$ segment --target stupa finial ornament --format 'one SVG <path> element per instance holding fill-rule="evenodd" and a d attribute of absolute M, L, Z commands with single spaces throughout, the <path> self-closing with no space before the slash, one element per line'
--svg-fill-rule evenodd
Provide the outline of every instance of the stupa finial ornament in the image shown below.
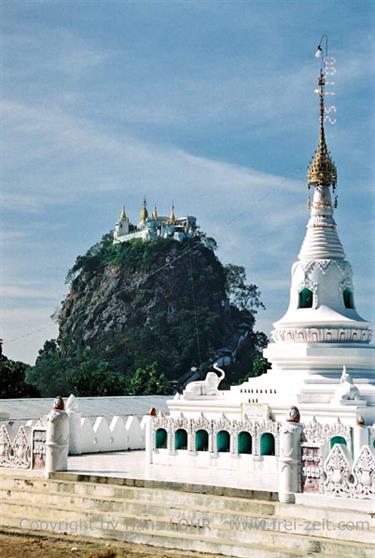
<path fill-rule="evenodd" d="M 142 210 L 141 208 L 140 217 L 140 223 L 144 223 L 148 218 L 147 203 L 146 197 L 144 195 Z"/>
<path fill-rule="evenodd" d="M 125 209 L 125 206 L 123 206 L 122 209 L 120 216 L 120 220 L 122 221 L 126 220 L 127 217 Z"/>
<path fill-rule="evenodd" d="M 331 186 L 335 189 L 337 181 L 337 173 L 335 165 L 331 158 L 326 142 L 325 137 L 324 123 L 325 115 L 325 77 L 322 64 L 320 71 L 318 83 L 319 88 L 315 91 L 319 94 L 320 104 L 320 118 L 319 141 L 312 160 L 309 166 L 307 175 L 308 181 L 308 185 L 314 185 Z M 317 52 L 322 52 L 320 45 Z M 326 58 L 328 48 L 326 46 Z"/>

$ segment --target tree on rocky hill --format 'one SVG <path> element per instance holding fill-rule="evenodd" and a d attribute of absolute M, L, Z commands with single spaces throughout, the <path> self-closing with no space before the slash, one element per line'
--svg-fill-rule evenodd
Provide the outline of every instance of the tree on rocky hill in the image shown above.
<path fill-rule="evenodd" d="M 67 394 L 71 391 L 83 395 L 116 395 L 123 393 L 167 393 L 170 385 L 194 366 L 204 371 L 216 360 L 222 347 L 235 354 L 233 365 L 227 368 L 227 377 L 232 383 L 245 375 L 252 359 L 259 355 L 264 341 L 260 333 L 254 330 L 256 312 L 262 305 L 258 288 L 247 282 L 244 268 L 240 266 L 224 266 L 215 254 L 216 242 L 204 235 L 180 241 L 162 238 L 146 243 L 139 240 L 113 245 L 111 234 L 107 234 L 83 256 L 79 256 L 66 278 L 71 288 L 58 313 L 59 333 L 57 340 L 48 341 L 40 352 L 35 365 L 27 371 L 27 378 L 42 391 L 43 395 Z"/>
<path fill-rule="evenodd" d="M 39 397 L 40 395 L 39 391 L 32 385 L 25 382 L 25 370 L 27 369 L 27 365 L 23 362 L 10 360 L 2 353 L 2 340 L 0 340 L 0 398 L 9 399 L 7 398 Z"/>

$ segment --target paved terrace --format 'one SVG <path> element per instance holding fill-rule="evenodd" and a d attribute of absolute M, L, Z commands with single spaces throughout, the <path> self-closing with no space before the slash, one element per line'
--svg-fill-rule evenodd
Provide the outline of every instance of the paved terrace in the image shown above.
<path fill-rule="evenodd" d="M 145 450 L 130 451 L 96 454 L 87 454 L 76 456 L 70 456 L 68 459 L 68 473 L 85 474 L 95 476 L 111 477 L 148 480 L 163 482 L 171 482 L 225 487 L 241 489 L 250 489 L 250 482 L 241 481 L 239 477 L 235 477 L 231 471 L 223 471 L 197 467 L 191 468 L 175 467 L 164 465 L 145 465 Z"/>

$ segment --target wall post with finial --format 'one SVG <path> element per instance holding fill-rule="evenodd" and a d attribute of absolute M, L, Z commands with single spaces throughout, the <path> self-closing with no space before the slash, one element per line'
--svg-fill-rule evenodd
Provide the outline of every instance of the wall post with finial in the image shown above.
<path fill-rule="evenodd" d="M 59 471 L 66 471 L 68 467 L 69 437 L 69 417 L 65 410 L 64 400 L 59 396 L 54 399 L 53 407 L 47 418 L 46 445 L 46 457 L 45 474 L 47 475 L 52 472 Z"/>
<path fill-rule="evenodd" d="M 300 423 L 300 414 L 298 408 L 294 406 L 290 408 L 286 422 L 282 426 L 280 434 L 279 478 L 279 501 L 286 503 L 295 503 L 295 493 L 301 492 L 301 450 L 300 445 L 301 441 L 302 427 Z"/>

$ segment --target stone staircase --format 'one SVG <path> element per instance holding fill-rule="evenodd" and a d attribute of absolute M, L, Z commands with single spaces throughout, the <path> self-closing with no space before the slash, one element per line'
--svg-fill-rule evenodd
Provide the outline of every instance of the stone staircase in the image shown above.
<path fill-rule="evenodd" d="M 17 473 L 12 475 L 0 474 L 0 523 L 3 528 L 75 535 L 121 540 L 164 547 L 220 554 L 246 558 L 283 558 L 312 556 L 350 558 L 358 557 L 369 558 L 375 554 L 375 531 L 374 514 L 370 512 L 369 502 L 350 509 L 331 505 L 323 508 L 319 500 L 308 505 L 280 504 L 273 493 L 255 493 L 251 491 L 136 480 L 80 475 L 69 473 L 55 473 L 48 479 Z"/>

